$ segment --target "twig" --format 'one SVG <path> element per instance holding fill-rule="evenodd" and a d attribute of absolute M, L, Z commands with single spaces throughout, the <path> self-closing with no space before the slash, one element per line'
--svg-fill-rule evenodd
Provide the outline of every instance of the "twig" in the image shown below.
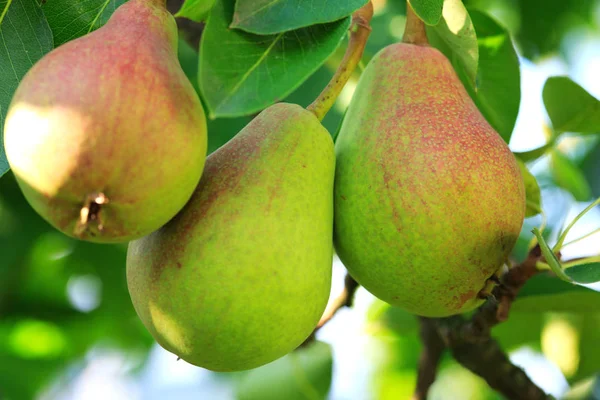
<path fill-rule="evenodd" d="M 370 22 L 373 15 L 373 7 L 370 0 L 362 7 L 353 13 L 351 26 L 349 27 L 350 36 L 347 49 L 344 56 L 331 80 L 326 87 L 315 100 L 306 109 L 310 111 L 321 121 L 333 105 L 359 63 L 362 57 L 366 43 L 371 31 Z"/>
<path fill-rule="evenodd" d="M 485 337 L 483 341 L 475 342 L 453 338 L 451 334 L 444 338 L 448 343 L 452 355 L 460 364 L 486 380 L 489 386 L 507 398 L 513 400 L 543 400 L 553 398 L 548 395 L 534 383 L 530 379 L 522 369 L 514 365 L 496 341 L 489 336 Z M 440 331 L 448 333 L 450 330 L 438 329 Z"/>
<path fill-rule="evenodd" d="M 416 45 L 427 46 L 429 45 L 424 22 L 418 17 L 414 11 L 410 2 L 407 2 L 406 15 L 407 18 L 404 32 L 402 42 Z"/>
<path fill-rule="evenodd" d="M 426 400 L 430 388 L 435 380 L 439 363 L 446 348 L 446 345 L 437 331 L 435 323 L 432 319 L 420 317 L 420 334 L 423 345 L 419 361 L 417 381 L 416 388 L 412 400 Z"/>
<path fill-rule="evenodd" d="M 500 284 L 494 288 L 492 292 L 493 296 L 480 307 L 464 328 L 466 330 L 465 334 L 475 337 L 490 336 L 491 328 L 507 319 L 513 302 L 520 290 L 531 277 L 540 272 L 536 267 L 537 262 L 541 259 L 542 255 L 539 245 L 536 245 L 529 253 L 526 259 L 521 263 L 507 271 L 502 278 Z"/>
<path fill-rule="evenodd" d="M 311 334 L 301 346 L 303 346 L 313 341 L 318 330 L 328 323 L 341 308 L 348 307 L 352 307 L 355 293 L 359 286 L 359 285 L 347 272 L 344 282 L 344 288 L 342 292 L 325 311 L 318 324 Z"/>
<path fill-rule="evenodd" d="M 435 327 L 435 331 L 456 360 L 465 367 L 485 379 L 489 386 L 510 399 L 519 399 L 534 400 L 551 398 L 532 382 L 522 369 L 511 363 L 508 357 L 491 335 L 491 328 L 507 319 L 513 302 L 519 291 L 531 277 L 538 273 L 536 264 L 542 257 L 539 246 L 535 246 L 530 252 L 527 259 L 504 274 L 499 285 L 494 288 L 493 294 L 474 314 L 470 320 L 459 315 L 445 318 L 421 318 L 422 326 Z M 416 395 L 426 395 L 429 386 L 433 383 L 431 370 L 438 364 L 433 364 L 425 368 L 420 363 L 415 399 L 425 399 Z M 440 345 L 432 341 L 430 332 L 429 337 L 423 339 L 425 347 L 424 352 L 436 354 Z M 431 348 L 432 344 L 437 347 Z"/>
<path fill-rule="evenodd" d="M 315 329 L 315 332 L 321 328 L 332 319 L 337 312 L 342 308 L 347 307 L 352 307 L 354 299 L 354 295 L 359 286 L 359 284 L 347 273 L 344 280 L 345 284 L 342 292 L 335 300 L 322 317 Z"/>

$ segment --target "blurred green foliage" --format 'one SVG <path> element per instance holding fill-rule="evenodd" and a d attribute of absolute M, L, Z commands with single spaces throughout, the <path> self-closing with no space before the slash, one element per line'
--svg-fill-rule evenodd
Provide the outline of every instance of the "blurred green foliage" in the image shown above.
<path fill-rule="evenodd" d="M 115 349 L 129 356 L 139 366 L 143 365 L 153 341 L 138 319 L 131 305 L 125 281 L 126 245 L 100 245 L 81 242 L 65 237 L 42 220 L 29 206 L 21 194 L 12 174 L 8 173 L 0 179 L 0 400 L 34 398 L 73 367 L 78 372 L 86 355 L 100 347 Z M 547 275 L 540 275 L 528 283 L 515 304 L 508 321 L 495 327 L 492 335 L 509 351 L 527 348 L 542 353 L 558 367 L 571 384 L 582 382 L 569 396 L 574 399 L 592 398 L 594 390 L 600 392 L 594 376 L 600 369 L 600 294 L 590 289 L 569 284 Z M 513 37 L 515 47 L 523 56 L 534 60 L 553 55 L 564 56 L 565 37 L 576 30 L 593 31 L 600 38 L 599 20 L 600 2 L 591 0 L 466 0 L 464 4 L 492 16 L 496 33 L 506 27 Z M 369 313 L 368 331 L 381 349 L 374 358 L 376 369 L 370 378 L 374 398 L 387 400 L 411 397 L 416 377 L 416 366 L 421 348 L 415 316 L 376 301 Z M 562 225 L 568 204 L 559 202 L 569 190 L 577 200 L 600 196 L 600 141 L 597 137 L 586 143 L 582 154 L 561 153 L 562 166 L 535 174 L 541 188 L 541 206 L 547 211 L 548 225 L 543 237 L 552 238 Z M 320 344 L 315 354 L 299 353 L 240 377 L 239 396 L 243 398 L 267 398 L 278 385 L 285 385 L 280 390 L 291 390 L 288 399 L 304 391 L 291 376 L 301 370 L 319 399 L 325 397 L 331 381 L 331 353 L 328 345 Z M 445 356 L 438 380 L 432 389 L 431 399 L 499 399 L 482 381 Z M 93 19 L 88 15 L 100 2 L 88 2 L 86 6 L 69 8 L 68 19 L 56 12 L 62 3 L 48 1 L 44 8 L 58 45 L 78 35 L 78 31 L 104 22 L 118 1 L 113 1 Z M 363 61 L 363 65 L 382 47 L 400 40 L 404 26 L 405 5 L 404 1 L 378 0 L 372 30 Z M 342 45 L 331 58 L 284 100 L 307 107 L 326 85 L 343 54 Z M 209 153 L 226 143 L 252 119 L 252 116 L 209 120 Z M 179 52 L 181 65 L 198 91 L 198 52 L 181 40 Z M 543 217 L 531 213 L 513 254 L 515 260 L 522 260 L 528 252 L 532 228 L 541 224 Z M 332 135 L 336 132 L 350 97 L 344 93 L 323 122 Z M 528 161 L 528 168 L 549 157 L 545 149 Z M 554 110 L 564 110 L 561 101 L 570 101 L 559 91 L 554 98 Z M 72 18 L 74 31 L 62 30 Z M 495 91 L 502 91 L 502 83 L 490 78 L 496 84 Z M 506 107 L 514 114 L 517 102 Z M 557 184 L 568 191 L 556 189 Z M 507 128 L 505 138 L 512 132 Z"/>
<path fill-rule="evenodd" d="M 0 270 L 0 398 L 17 399 L 33 398 L 36 393 L 73 362 L 79 360 L 91 349 L 101 344 L 133 354 L 147 354 L 153 339 L 143 328 L 130 304 L 125 277 L 125 245 L 99 245 L 73 240 L 56 231 L 33 211 L 23 197 L 11 173 L 0 179 L 0 253 L 2 257 Z"/>
<path fill-rule="evenodd" d="M 322 342 L 316 341 L 269 364 L 247 372 L 238 384 L 237 393 L 237 400 L 277 400 L 281 399 L 292 400 L 303 400 L 308 399 L 317 400 L 326 398 L 330 388 L 333 370 L 333 359 L 330 345 Z"/>

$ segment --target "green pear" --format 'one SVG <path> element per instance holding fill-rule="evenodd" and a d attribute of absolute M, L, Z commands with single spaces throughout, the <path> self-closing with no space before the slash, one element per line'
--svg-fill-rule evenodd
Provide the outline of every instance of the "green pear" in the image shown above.
<path fill-rule="evenodd" d="M 334 243 L 339 256 L 353 277 L 370 292 L 382 300 L 418 315 L 440 317 L 469 311 L 481 303 L 479 292 L 491 289 L 487 281 L 505 262 L 519 235 L 525 212 L 525 191 L 519 168 L 513 155 L 502 139 L 486 121 L 472 101 L 445 56 L 432 47 L 400 43 L 385 47 L 371 60 L 361 77 L 336 141 L 335 208 Z"/>
<path fill-rule="evenodd" d="M 204 174 L 193 196 L 181 212 L 165 226 L 148 236 L 130 243 L 127 258 L 127 280 L 132 302 L 143 323 L 162 346 L 192 364 L 216 371 L 233 371 L 255 368 L 281 357 L 299 346 L 311 333 L 323 313 L 330 292 L 332 257 L 334 150 L 331 137 L 312 113 L 296 105 L 281 103 L 272 106 L 263 111 L 229 142 L 208 157 Z"/>
<path fill-rule="evenodd" d="M 6 118 L 4 138 L 7 157 L 22 190 L 29 203 L 41 216 L 65 234 L 85 240 L 100 242 L 123 242 L 146 235 L 164 225 L 185 205 L 199 181 L 206 156 L 206 121 L 201 103 L 191 84 L 184 74 L 177 58 L 177 29 L 173 16 L 167 12 L 164 0 L 132 0 L 117 9 L 106 25 L 90 34 L 64 44 L 43 57 L 25 76 L 14 95 Z"/>

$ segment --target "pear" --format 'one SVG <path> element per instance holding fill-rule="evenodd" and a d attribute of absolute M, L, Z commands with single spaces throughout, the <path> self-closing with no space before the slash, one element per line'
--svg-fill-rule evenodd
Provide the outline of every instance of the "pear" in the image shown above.
<path fill-rule="evenodd" d="M 208 157 L 204 174 L 190 201 L 176 217 L 156 232 L 130 243 L 127 258 L 127 282 L 133 304 L 141 320 L 160 345 L 192 364 L 216 371 L 234 371 L 255 368 L 285 355 L 301 344 L 311 334 L 324 310 L 330 293 L 332 257 L 334 151 L 332 138 L 313 114 L 297 105 L 281 103 L 265 109 L 230 141 Z"/>
<path fill-rule="evenodd" d="M 431 317 L 443 317 L 471 310 L 482 302 L 481 297 L 493 287 L 490 279 L 505 262 L 519 235 L 525 212 L 525 191 L 518 164 L 503 140 L 486 121 L 472 101 L 445 56 L 435 49 L 428 46 L 399 43 L 384 48 L 371 60 L 361 77 L 336 141 L 335 208 L 334 244 L 339 256 L 353 277 L 376 297 L 415 314 Z"/>
<path fill-rule="evenodd" d="M 45 219 L 67 235 L 94 242 L 123 242 L 146 235 L 168 222 L 186 203 L 200 179 L 206 156 L 206 121 L 201 103 L 191 84 L 184 74 L 177 58 L 177 32 L 174 17 L 166 11 L 164 0 L 132 0 L 117 9 L 102 28 L 59 47 L 42 58 L 25 76 L 14 95 L 6 118 L 4 139 L 8 161 L 28 202 Z"/>

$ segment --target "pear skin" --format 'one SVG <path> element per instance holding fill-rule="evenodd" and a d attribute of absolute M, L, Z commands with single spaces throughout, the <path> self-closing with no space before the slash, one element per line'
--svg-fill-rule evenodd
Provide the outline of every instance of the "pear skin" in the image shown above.
<path fill-rule="evenodd" d="M 334 151 L 331 137 L 313 114 L 297 105 L 280 103 L 263 111 L 229 142 L 208 157 L 204 174 L 190 201 L 173 220 L 156 232 L 130 243 L 127 258 L 127 282 L 133 305 L 144 324 L 162 346 L 192 364 L 216 371 L 234 371 L 254 368 L 270 362 L 292 351 L 310 335 L 324 311 L 330 292 L 332 257 Z"/>
<path fill-rule="evenodd" d="M 334 244 L 340 258 L 355 279 L 378 298 L 415 314 L 431 317 L 443 317 L 471 310 L 482 302 L 478 297 L 479 292 L 489 287 L 487 281 L 505 262 L 518 237 L 525 214 L 525 194 L 523 182 L 514 156 L 501 138 L 486 121 L 472 101 L 445 56 L 432 47 L 400 43 L 383 48 L 370 62 L 361 77 L 336 141 L 335 212 Z"/>
<path fill-rule="evenodd" d="M 67 235 L 94 242 L 124 242 L 148 234 L 168 222 L 186 203 L 200 179 L 206 155 L 206 121 L 201 103 L 191 84 L 182 71 L 177 56 L 177 32 L 174 17 L 166 11 L 164 0 L 132 0 L 117 9 L 105 26 L 87 35 L 62 45 L 45 56 L 26 74 L 13 97 L 6 119 L 4 139 L 8 161 L 27 200 L 42 217 Z"/>

